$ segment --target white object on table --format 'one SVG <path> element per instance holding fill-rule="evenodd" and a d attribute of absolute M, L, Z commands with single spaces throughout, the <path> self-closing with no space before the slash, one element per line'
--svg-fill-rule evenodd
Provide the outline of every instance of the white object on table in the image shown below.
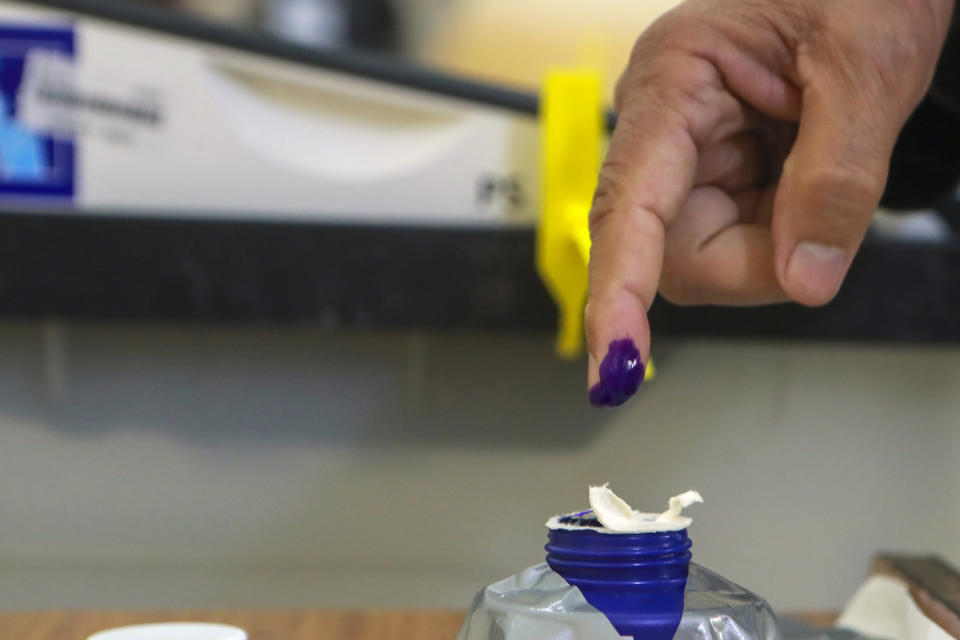
<path fill-rule="evenodd" d="M 915 603 L 909 592 L 907 585 L 901 581 L 884 575 L 873 575 L 857 590 L 846 606 L 835 626 L 855 631 L 863 635 L 884 640 L 953 640 L 951 636 L 936 623 L 926 616 Z"/>
<path fill-rule="evenodd" d="M 236 627 L 225 625 L 209 623 L 198 623 L 176 622 L 129 626 L 99 632 L 89 637 L 88 640 L 247 640 L 246 632 Z"/>

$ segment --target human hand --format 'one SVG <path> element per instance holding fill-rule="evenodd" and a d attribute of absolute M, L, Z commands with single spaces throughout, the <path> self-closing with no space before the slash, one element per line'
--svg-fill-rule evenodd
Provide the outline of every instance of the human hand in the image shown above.
<path fill-rule="evenodd" d="M 752 305 L 793 300 L 805 305 L 824 305 L 836 295 L 883 192 L 892 148 L 903 125 L 928 88 L 950 21 L 954 0 L 689 0 L 654 23 L 638 40 L 615 94 L 618 121 L 600 175 L 590 219 L 592 246 L 586 324 L 589 358 L 588 381 L 593 405 L 621 405 L 638 389 L 649 354 L 650 332 L 646 314 L 657 292 L 676 304 Z"/>

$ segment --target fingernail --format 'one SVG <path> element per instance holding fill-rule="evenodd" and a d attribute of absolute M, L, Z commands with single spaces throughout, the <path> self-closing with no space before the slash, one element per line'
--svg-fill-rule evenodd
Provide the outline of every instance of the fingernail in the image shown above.
<path fill-rule="evenodd" d="M 786 275 L 788 280 L 802 287 L 812 299 L 825 302 L 833 297 L 839 288 L 847 267 L 848 257 L 844 249 L 811 242 L 801 242 L 796 247 L 787 264 Z"/>
<path fill-rule="evenodd" d="M 610 342 L 606 356 L 599 365 L 599 381 L 590 388 L 589 395 L 590 403 L 597 407 L 611 407 L 623 405 L 635 394 L 643 380 L 645 368 L 638 349 L 631 338 L 624 338 Z"/>

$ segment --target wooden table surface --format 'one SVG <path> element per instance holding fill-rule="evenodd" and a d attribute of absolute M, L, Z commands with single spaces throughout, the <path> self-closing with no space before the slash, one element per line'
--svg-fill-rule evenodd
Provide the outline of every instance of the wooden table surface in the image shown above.
<path fill-rule="evenodd" d="M 462 611 L 432 611 L 428 610 L 382 611 L 307 610 L 302 611 L 187 610 L 142 612 L 98 611 L 0 613 L 0 640 L 83 640 L 97 631 L 133 624 L 169 621 L 215 622 L 234 625 L 246 630 L 251 640 L 453 640 L 466 614 Z M 798 617 L 815 624 L 829 624 L 833 617 L 829 614 L 809 614 Z"/>
<path fill-rule="evenodd" d="M 464 618 L 463 611 L 361 611 L 353 612 L 338 610 L 278 611 L 204 610 L 200 611 L 163 611 L 145 612 L 101 611 L 0 613 L 0 640 L 83 640 L 97 631 L 133 624 L 169 621 L 213 622 L 234 625 L 246 630 L 251 640 L 453 640 Z"/>

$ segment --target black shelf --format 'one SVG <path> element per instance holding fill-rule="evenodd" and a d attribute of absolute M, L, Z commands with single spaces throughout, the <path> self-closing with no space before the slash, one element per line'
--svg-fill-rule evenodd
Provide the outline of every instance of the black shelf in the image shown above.
<path fill-rule="evenodd" d="M 109 215 L 30 212 L 0 215 L 0 314 L 9 317 L 50 317 L 203 323 L 319 324 L 330 326 L 448 329 L 555 330 L 556 312 L 534 270 L 532 230 L 388 227 L 130 217 L 114 211 Z M 650 318 L 657 334 L 931 342 L 960 341 L 960 245 L 877 243 L 864 245 L 837 300 L 820 310 L 784 305 L 752 309 L 700 307 L 680 308 L 658 299 Z"/>

